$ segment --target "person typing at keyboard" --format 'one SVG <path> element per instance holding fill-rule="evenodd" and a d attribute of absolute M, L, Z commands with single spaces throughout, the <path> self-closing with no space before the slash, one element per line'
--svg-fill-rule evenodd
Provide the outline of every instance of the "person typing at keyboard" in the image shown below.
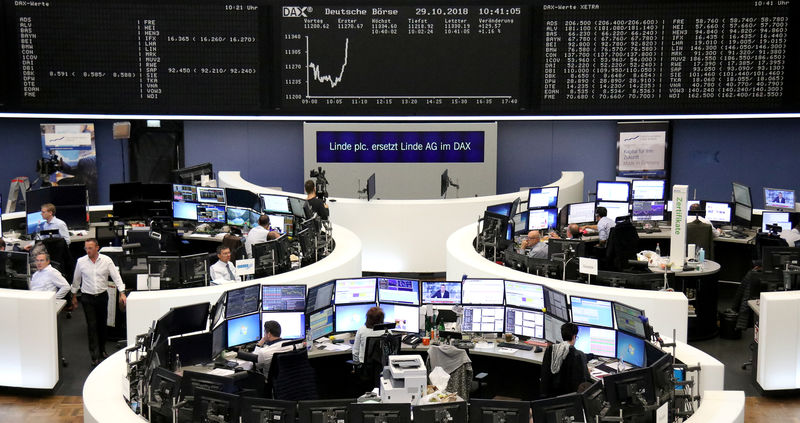
<path fill-rule="evenodd" d="M 576 392 L 581 384 L 590 381 L 586 355 L 574 347 L 578 334 L 578 327 L 572 323 L 564 323 L 561 328 L 562 341 L 547 347 L 544 354 L 541 371 L 541 394 L 546 398 Z"/>

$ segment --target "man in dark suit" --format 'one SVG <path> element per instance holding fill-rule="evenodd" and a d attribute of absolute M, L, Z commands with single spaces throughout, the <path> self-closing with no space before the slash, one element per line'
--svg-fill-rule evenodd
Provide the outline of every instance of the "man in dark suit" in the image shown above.
<path fill-rule="evenodd" d="M 432 298 L 449 298 L 450 296 L 445 284 L 441 284 L 440 286 L 440 290 L 435 292 L 431 297 Z"/>

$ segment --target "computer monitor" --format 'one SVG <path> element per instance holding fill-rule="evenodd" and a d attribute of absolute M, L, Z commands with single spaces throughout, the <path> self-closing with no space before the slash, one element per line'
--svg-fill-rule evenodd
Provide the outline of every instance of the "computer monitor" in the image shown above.
<path fill-rule="evenodd" d="M 289 202 L 291 211 L 294 216 L 304 219 L 309 218 L 313 214 L 308 203 L 305 199 L 294 197 L 289 197 Z"/>
<path fill-rule="evenodd" d="M 533 421 L 537 423 L 542 422 L 583 422 L 584 418 L 583 397 L 577 393 L 573 393 L 550 398 L 533 401 L 531 407 Z"/>
<path fill-rule="evenodd" d="M 547 243 L 548 245 L 548 259 L 553 260 L 553 255 L 572 251 L 571 252 L 572 257 L 586 257 L 586 252 L 585 243 L 578 239 L 566 239 L 550 238 Z"/>
<path fill-rule="evenodd" d="M 664 201 L 660 200 L 653 201 L 649 200 L 634 200 L 632 204 L 632 221 L 661 221 L 665 220 L 665 205 Z"/>
<path fill-rule="evenodd" d="M 800 248 L 792 247 L 764 247 L 762 250 L 762 266 L 764 273 L 775 273 L 784 269 L 787 264 L 796 265 L 800 265 Z"/>
<path fill-rule="evenodd" d="M 596 381 L 581 394 L 583 401 L 584 414 L 587 422 L 593 422 L 597 421 L 597 417 L 600 417 L 605 407 L 605 395 L 602 381 Z"/>
<path fill-rule="evenodd" d="M 205 422 L 210 421 L 222 423 L 239 423 L 241 410 L 240 407 L 240 397 L 239 395 L 200 388 L 194 389 L 194 395 L 192 421 L 201 422 Z"/>
<path fill-rule="evenodd" d="M 665 188 L 666 180 L 661 180 L 650 179 L 646 180 L 636 180 L 632 181 L 632 200 L 658 200 L 663 201 L 665 198 Z"/>
<path fill-rule="evenodd" d="M 161 416 L 165 418 L 172 419 L 173 415 L 173 405 L 177 400 L 182 378 L 174 372 L 162 367 L 157 367 L 152 370 L 149 382 L 149 408 L 152 415 Z"/>
<path fill-rule="evenodd" d="M 762 212 L 762 225 L 761 232 L 769 232 L 767 226 L 772 225 L 776 225 L 780 226 L 782 230 L 790 230 L 792 227 L 790 220 L 790 216 L 789 212 Z"/>
<path fill-rule="evenodd" d="M 173 318 L 173 322 L 169 336 L 185 334 L 193 332 L 197 332 L 206 330 L 208 324 L 209 312 L 211 306 L 209 302 L 205 302 L 184 306 L 171 308 Z"/>
<path fill-rule="evenodd" d="M 595 202 L 585 202 L 583 203 L 573 203 L 568 205 L 567 224 L 581 224 L 595 222 Z"/>
<path fill-rule="evenodd" d="M 544 318 L 544 339 L 552 343 L 557 343 L 562 341 L 561 326 L 566 322 L 559 319 L 550 315 L 545 313 Z"/>
<path fill-rule="evenodd" d="M 376 303 L 376 278 L 355 278 L 353 279 L 342 279 L 336 280 L 334 299 L 336 305 L 355 303 L 363 303 L 367 302 Z"/>
<path fill-rule="evenodd" d="M 387 278 L 377 278 L 378 296 L 378 301 L 382 303 L 389 303 L 413 305 L 419 306 L 420 302 L 419 280 Z"/>
<path fill-rule="evenodd" d="M 331 281 L 312 287 L 308 287 L 306 306 L 306 313 L 313 313 L 324 308 L 329 307 L 332 303 L 335 285 L 335 281 Z"/>
<path fill-rule="evenodd" d="M 411 305 L 389 304 L 385 304 L 381 303 L 380 306 L 384 313 L 384 323 L 396 323 L 395 331 L 413 333 L 419 332 L 420 328 L 420 307 Z"/>
<path fill-rule="evenodd" d="M 347 422 L 347 406 L 357 400 L 353 399 L 338 399 L 336 400 L 324 400 L 302 401 L 297 402 L 298 408 L 298 423 L 314 423 Z"/>
<path fill-rule="evenodd" d="M 244 208 L 228 206 L 226 209 L 226 221 L 228 225 L 240 227 L 245 227 L 250 228 L 250 216 L 251 210 Z"/>
<path fill-rule="evenodd" d="M 747 206 L 752 208 L 752 199 L 751 192 L 749 187 L 739 183 L 733 182 L 732 187 L 734 202 L 740 204 Z"/>
<path fill-rule="evenodd" d="M 353 423 L 411 423 L 410 413 L 411 409 L 410 404 L 406 403 L 353 403 L 348 405 L 348 422 Z"/>
<path fill-rule="evenodd" d="M 174 256 L 148 256 L 146 260 L 148 272 L 151 278 L 158 277 L 160 289 L 173 289 L 180 288 L 182 283 L 181 278 L 181 264 L 180 257 Z"/>
<path fill-rule="evenodd" d="M 242 396 L 241 399 L 241 423 L 257 423 L 280 422 L 295 423 L 297 412 L 297 401 L 291 401 L 279 400 Z"/>
<path fill-rule="evenodd" d="M 470 399 L 469 404 L 469 423 L 481 423 L 502 421 L 508 423 L 529 423 L 531 418 L 530 413 L 531 403 L 526 401 L 494 400 L 484 399 Z M 537 419 L 536 423 L 540 423 Z"/>
<path fill-rule="evenodd" d="M 306 285 L 262 285 L 262 311 L 287 311 L 304 312 L 306 309 Z"/>
<path fill-rule="evenodd" d="M 620 360 L 638 367 L 643 367 L 646 365 L 645 358 L 645 343 L 644 339 L 638 337 L 632 336 L 620 331 L 617 331 L 617 339 L 616 344 L 617 356 Z"/>
<path fill-rule="evenodd" d="M 611 407 L 615 408 L 619 408 L 627 406 L 643 406 L 638 398 L 642 398 L 648 405 L 655 403 L 655 390 L 652 377 L 651 369 L 647 368 L 641 368 L 627 371 L 615 374 L 609 374 L 604 377 L 604 387 L 606 399 Z"/>
<path fill-rule="evenodd" d="M 375 303 L 367 303 L 365 304 L 356 304 L 336 305 L 335 310 L 335 331 L 339 333 L 344 332 L 355 332 L 366 323 L 366 315 L 370 308 L 375 307 Z"/>
<path fill-rule="evenodd" d="M 270 214 L 268 216 L 270 220 L 270 229 L 278 232 L 282 234 L 286 234 L 286 216 L 280 215 Z"/>
<path fill-rule="evenodd" d="M 40 211 L 31 213 L 27 213 L 26 217 L 27 225 L 27 234 L 34 234 L 38 232 L 39 226 L 44 220 L 42 216 Z"/>
<path fill-rule="evenodd" d="M 215 223 L 226 224 L 226 207 L 223 205 L 199 204 L 196 207 L 196 211 L 197 221 L 200 223 Z M 179 204 L 192 204 L 190 203 L 176 203 Z"/>
<path fill-rule="evenodd" d="M 511 209 L 512 205 L 511 201 L 506 203 L 503 203 L 487 206 L 486 212 L 487 211 L 507 217 L 511 217 Z"/>
<path fill-rule="evenodd" d="M 170 340 L 170 348 L 172 357 L 179 357 L 182 366 L 190 366 L 208 363 L 212 360 L 212 332 L 202 332 L 196 334 L 172 337 Z"/>
<path fill-rule="evenodd" d="M 262 203 L 264 213 L 276 213 L 291 214 L 289 207 L 288 197 L 284 196 L 265 194 L 261 194 Z"/>
<path fill-rule="evenodd" d="M 29 290 L 30 273 L 29 254 L 26 252 L 4 251 L 0 251 L 0 288 L 24 290 Z"/>
<path fill-rule="evenodd" d="M 558 199 L 558 193 L 559 187 L 555 186 L 553 187 L 546 187 L 530 188 L 528 198 L 528 209 L 543 208 L 553 208 L 557 207 Z"/>
<path fill-rule="evenodd" d="M 501 279 L 464 279 L 462 283 L 462 304 L 475 304 L 502 305 L 504 298 L 504 281 Z"/>
<path fill-rule="evenodd" d="M 255 260 L 255 277 L 263 277 L 281 273 L 289 270 L 291 265 L 290 258 L 290 243 L 286 234 L 285 234 L 276 239 L 252 245 L 252 255 Z"/>
<path fill-rule="evenodd" d="M 118 202 L 140 200 L 142 197 L 142 184 L 139 182 L 130 182 L 126 183 L 119 183 L 109 184 L 109 201 L 113 203 Z"/>
<path fill-rule="evenodd" d="M 717 225 L 730 225 L 732 220 L 732 210 L 731 203 L 723 202 L 715 202 L 705 201 L 702 207 L 705 211 L 705 218 Z"/>
<path fill-rule="evenodd" d="M 596 199 L 598 202 L 602 201 L 625 202 L 630 201 L 630 183 L 623 181 L 597 181 L 596 190 Z"/>
<path fill-rule="evenodd" d="M 259 297 L 261 286 L 256 284 L 245 287 L 227 291 L 226 305 L 225 312 L 225 317 L 228 319 L 245 314 L 253 313 L 259 311 Z"/>
<path fill-rule="evenodd" d="M 211 323 L 211 328 L 215 328 L 223 319 L 225 315 L 225 305 L 227 297 L 226 292 L 223 292 L 218 299 L 215 304 L 212 308 L 210 313 L 212 318 Z"/>
<path fill-rule="evenodd" d="M 505 304 L 510 306 L 521 307 L 529 309 L 541 310 L 545 309 L 544 292 L 542 285 L 530 283 L 505 280 Z"/>
<path fill-rule="evenodd" d="M 752 219 L 752 207 L 736 202 L 734 205 L 734 224 L 739 225 L 745 226 L 749 226 Z"/>
<path fill-rule="evenodd" d="M 635 335 L 644 339 L 646 335 L 644 324 L 641 318 L 645 315 L 643 311 L 618 302 L 614 302 L 614 312 L 616 321 L 617 329 L 624 332 Z"/>
<path fill-rule="evenodd" d="M 784 210 L 795 210 L 795 191 L 787 189 L 769 188 L 764 187 L 765 209 Z"/>
<path fill-rule="evenodd" d="M 259 314 L 257 313 L 234 318 L 227 320 L 227 348 L 230 348 L 258 341 L 261 337 L 261 322 Z"/>
<path fill-rule="evenodd" d="M 528 230 L 528 219 L 529 215 L 527 211 L 523 211 L 516 214 L 512 217 L 511 222 L 514 228 L 514 234 L 525 234 Z"/>
<path fill-rule="evenodd" d="M 281 338 L 288 340 L 297 339 L 304 339 L 306 335 L 306 317 L 303 311 L 297 312 L 268 312 L 262 313 L 262 322 L 275 321 L 279 323 L 281 327 Z"/>
<path fill-rule="evenodd" d="M 184 202 L 191 202 L 196 203 L 198 202 L 197 187 L 190 185 L 173 184 L 173 201 Z"/>
<path fill-rule="evenodd" d="M 465 305 L 463 308 L 462 331 L 467 332 L 502 333 L 504 329 L 504 306 L 476 306 Z"/>
<path fill-rule="evenodd" d="M 545 339 L 544 326 L 544 314 L 540 311 L 526 309 L 506 306 L 505 311 L 505 332 L 509 332 L 519 336 L 523 336 L 531 338 L 541 339 Z"/>
<path fill-rule="evenodd" d="M 334 312 L 331 306 L 308 315 L 309 327 L 311 338 L 313 340 L 326 336 L 334 332 Z"/>
<path fill-rule="evenodd" d="M 612 358 L 616 357 L 616 330 L 578 325 L 578 333 L 575 348 L 586 353 L 591 353 L 599 356 Z"/>
<path fill-rule="evenodd" d="M 225 193 L 226 193 L 224 188 L 206 187 L 197 187 L 198 201 L 202 203 L 207 203 L 220 204 L 224 205 L 227 203 Z"/>
<path fill-rule="evenodd" d="M 557 227 L 558 210 L 555 208 L 549 208 L 545 209 L 534 209 L 528 211 L 528 230 L 544 230 Z"/>
<path fill-rule="evenodd" d="M 374 172 L 367 180 L 367 188 L 366 186 L 367 200 L 370 201 L 375 196 L 376 192 L 376 176 Z"/>
<path fill-rule="evenodd" d="M 177 220 L 182 220 L 197 221 L 198 216 L 197 211 L 197 203 L 179 202 L 173 202 L 173 218 Z"/>
<path fill-rule="evenodd" d="M 655 396 L 661 400 L 668 398 L 676 388 L 675 383 L 675 370 L 673 363 L 673 358 L 670 354 L 662 353 L 659 358 L 651 362 L 648 358 L 648 366 L 652 373 L 652 377 L 655 390 Z M 647 343 L 646 348 L 649 351 L 656 349 Z"/>
<path fill-rule="evenodd" d="M 221 324 L 212 330 L 212 338 L 211 359 L 213 360 L 217 358 L 227 346 L 227 332 L 228 324 Z"/>
<path fill-rule="evenodd" d="M 569 317 L 567 297 L 565 294 L 547 287 L 545 287 L 545 311 L 546 313 L 556 317 L 563 321 L 569 321 Z"/>
<path fill-rule="evenodd" d="M 261 202 L 258 195 L 248 190 L 229 188 L 225 188 L 225 192 L 226 204 L 229 206 L 251 209 L 260 209 L 261 205 Z"/>
<path fill-rule="evenodd" d="M 617 202 L 602 201 L 597 203 L 597 207 L 605 207 L 607 211 L 607 217 L 615 221 L 618 217 L 626 216 L 630 215 L 629 207 L 629 203 Z"/>
<path fill-rule="evenodd" d="M 462 288 L 461 282 L 445 281 L 422 281 L 422 304 L 461 304 Z"/>
<path fill-rule="evenodd" d="M 612 305 L 610 301 L 580 297 L 576 296 L 571 296 L 572 321 L 576 323 L 609 328 L 614 328 Z"/>
<path fill-rule="evenodd" d="M 686 211 L 690 209 L 692 205 L 697 204 L 701 204 L 701 200 L 690 200 L 686 202 L 687 206 L 687 207 Z M 667 212 L 672 212 L 673 210 L 673 202 L 674 201 L 670 200 L 667 203 Z"/>
<path fill-rule="evenodd" d="M 464 401 L 444 403 L 414 406 L 414 423 L 436 423 L 463 422 L 467 422 L 467 403 Z"/>

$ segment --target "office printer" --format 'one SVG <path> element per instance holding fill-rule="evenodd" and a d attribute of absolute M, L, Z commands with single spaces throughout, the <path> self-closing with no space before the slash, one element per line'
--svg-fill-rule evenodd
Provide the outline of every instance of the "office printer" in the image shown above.
<path fill-rule="evenodd" d="M 427 373 L 425 364 L 420 355 L 390 355 L 388 366 L 385 366 L 380 381 L 380 395 L 382 403 L 410 403 L 415 406 L 425 394 L 427 385 Z"/>

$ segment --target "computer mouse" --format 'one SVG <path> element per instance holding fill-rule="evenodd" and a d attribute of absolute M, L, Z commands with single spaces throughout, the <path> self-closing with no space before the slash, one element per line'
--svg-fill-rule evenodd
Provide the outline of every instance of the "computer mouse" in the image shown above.
<path fill-rule="evenodd" d="M 543 348 L 540 346 L 536 346 L 536 348 L 534 350 L 535 353 L 539 353 L 543 351 Z"/>

